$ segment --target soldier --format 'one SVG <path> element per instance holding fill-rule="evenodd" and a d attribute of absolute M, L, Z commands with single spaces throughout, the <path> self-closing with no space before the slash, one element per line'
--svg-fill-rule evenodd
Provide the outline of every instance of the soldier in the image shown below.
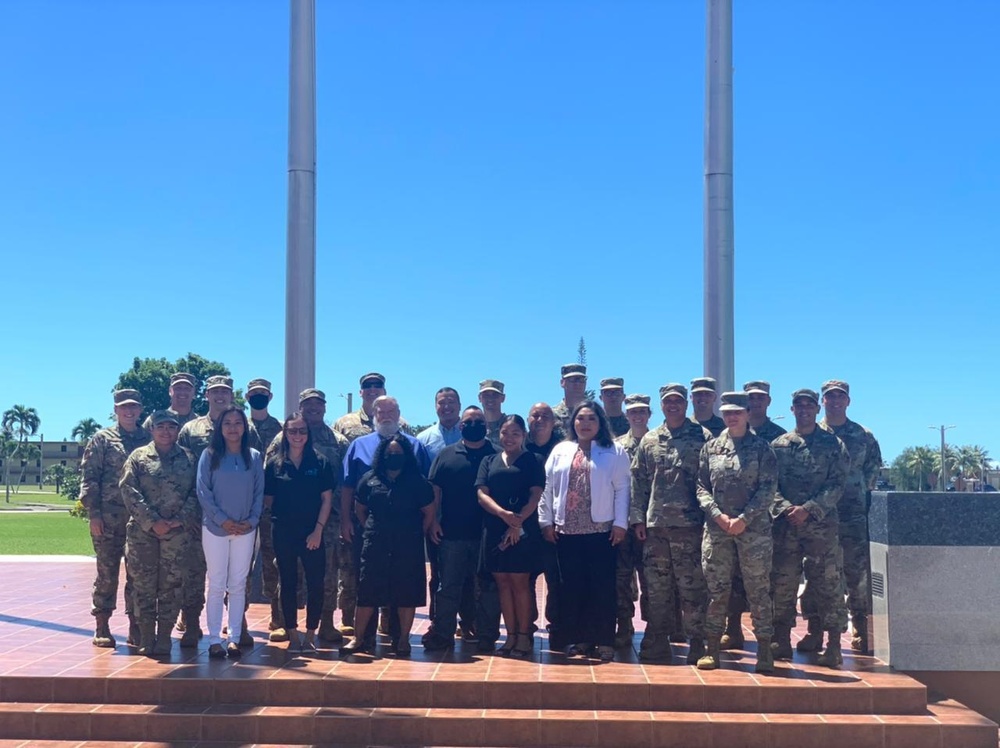
<path fill-rule="evenodd" d="M 271 382 L 262 378 L 257 378 L 249 381 L 246 390 L 246 398 L 251 410 L 250 417 L 250 446 L 258 450 L 263 456 L 282 429 L 281 421 L 269 414 L 268 407 L 273 397 Z"/>
<path fill-rule="evenodd" d="M 840 580 L 837 507 L 850 465 L 850 457 L 842 442 L 830 433 L 817 427 L 816 419 L 819 411 L 819 395 L 813 390 L 801 389 L 792 394 L 792 411 L 796 422 L 794 430 L 778 437 L 771 445 L 777 459 L 778 471 L 778 487 L 772 507 L 774 547 L 772 569 L 772 583 L 774 607 L 774 658 L 791 659 L 790 633 L 795 621 L 795 602 L 804 559 L 814 566 L 813 586 L 815 591 L 817 611 L 822 627 L 830 634 L 827 649 L 816 659 L 819 664 L 835 667 L 843 663 L 839 637 L 846 628 L 846 613 Z"/>
<path fill-rule="evenodd" d="M 725 427 L 724 421 L 714 413 L 714 407 L 717 397 L 717 385 L 716 380 L 710 377 L 692 379 L 690 392 L 693 409 L 691 420 L 701 425 L 710 431 L 713 437 L 718 436 Z"/>
<path fill-rule="evenodd" d="M 142 410 L 139 392 L 130 388 L 114 392 L 114 407 L 116 425 L 99 431 L 92 437 L 85 448 L 81 464 L 80 500 L 88 512 L 91 537 L 97 561 L 97 573 L 93 588 L 93 614 L 96 620 L 93 646 L 112 648 L 117 644 L 110 632 L 109 621 L 116 604 L 121 563 L 125 553 L 128 512 L 123 501 L 119 485 L 126 458 L 137 448 L 149 443 L 152 437 L 147 430 L 136 425 Z M 139 646 L 139 628 L 133 608 L 133 586 L 131 570 L 126 561 L 124 601 L 129 624 L 128 644 Z"/>
<path fill-rule="evenodd" d="M 160 410 L 150 415 L 153 425 L 152 442 L 135 450 L 126 460 L 120 484 L 122 498 L 131 515 L 126 527 L 127 543 L 127 563 L 133 574 L 135 612 L 138 616 L 140 643 L 139 653 L 148 656 L 169 655 L 171 646 L 170 631 L 178 614 L 186 558 L 194 531 L 200 528 L 199 507 L 196 492 L 197 459 L 187 450 L 177 444 L 179 430 L 178 417 L 170 411 Z"/>
<path fill-rule="evenodd" d="M 701 567 L 701 543 L 704 515 L 697 500 L 696 485 L 700 451 L 705 442 L 712 438 L 709 431 L 687 417 L 687 389 L 681 384 L 671 383 L 660 388 L 661 407 L 665 416 L 664 424 L 646 434 L 641 440 L 632 463 L 632 490 L 630 522 L 638 541 L 644 543 L 643 564 L 648 593 L 647 628 L 640 646 L 640 660 L 657 660 L 670 658 L 669 628 L 674 606 L 674 595 L 678 594 L 681 602 L 683 631 L 690 641 L 687 664 L 696 664 L 705 652 L 704 625 L 707 591 Z"/>
<path fill-rule="evenodd" d="M 630 529 L 623 540 L 617 547 L 616 578 L 617 602 L 617 626 L 615 647 L 620 648 L 630 645 L 634 634 L 635 601 L 638 597 L 641 583 L 642 595 L 640 606 L 642 618 L 646 620 L 647 597 L 642 566 L 642 545 L 635 537 L 635 533 Z M 625 416 L 628 420 L 629 431 L 614 440 L 625 450 L 631 462 L 643 436 L 648 432 L 648 424 L 651 417 L 650 395 L 634 394 L 625 398 Z"/>
<path fill-rule="evenodd" d="M 504 393 L 504 383 L 498 380 L 487 379 L 480 382 L 480 386 L 478 398 L 482 407 L 487 423 L 487 438 L 496 450 L 500 451 L 499 433 L 500 425 L 506 416 L 500 409 L 506 397 Z"/>
<path fill-rule="evenodd" d="M 735 562 L 739 558 L 751 607 L 751 616 L 758 647 L 755 672 L 768 673 L 774 670 L 771 642 L 773 631 L 773 612 L 770 594 L 770 580 L 773 543 L 769 511 L 773 502 L 777 476 L 776 458 L 768 443 L 749 429 L 747 393 L 743 392 L 727 392 L 722 395 L 720 408 L 726 429 L 702 448 L 699 461 L 698 498 L 706 517 L 702 551 L 702 566 L 708 589 L 709 601 L 705 627 L 708 641 L 707 652 L 697 663 L 698 669 L 715 669 L 719 667 L 720 640 L 722 635 Z"/>
<path fill-rule="evenodd" d="M 193 400 L 196 394 L 198 383 L 193 375 L 185 372 L 177 372 L 171 375 L 168 391 L 171 403 L 167 409 L 176 416 L 181 427 L 188 422 L 195 419 L 197 415 L 192 408 Z M 141 426 L 148 431 L 152 431 L 152 417 L 149 414 Z"/>
<path fill-rule="evenodd" d="M 871 493 L 883 464 L 879 444 L 871 432 L 863 426 L 847 418 L 846 410 L 850 403 L 849 383 L 839 380 L 829 380 L 823 384 L 821 394 L 825 415 L 820 427 L 841 439 L 848 451 L 851 462 L 843 494 L 838 504 L 839 529 L 838 533 L 842 556 L 842 568 L 852 626 L 852 649 L 865 653 L 870 652 L 867 620 L 871 609 L 870 560 L 868 529 L 868 513 Z M 814 570 L 806 568 L 806 589 L 802 598 L 803 613 L 809 622 L 809 632 L 798 645 L 799 651 L 812 651 L 821 646 L 822 635 L 815 609 L 810 579 Z"/>
<path fill-rule="evenodd" d="M 622 406 L 625 396 L 623 378 L 618 377 L 601 379 L 600 397 L 613 432 L 616 438 L 628 433 L 631 424 L 622 410 Z"/>
<path fill-rule="evenodd" d="M 371 372 L 362 376 L 359 381 L 362 404 L 358 410 L 341 417 L 333 424 L 333 429 L 347 438 L 348 442 L 352 442 L 357 438 L 372 433 L 374 429 L 372 418 L 375 400 L 386 394 L 385 385 L 385 378 L 381 373 Z"/>
<path fill-rule="evenodd" d="M 749 424 L 750 428 L 759 436 L 769 443 L 787 431 L 771 420 L 767 414 L 767 409 L 771 403 L 770 385 L 767 381 L 756 380 L 744 383 L 743 390 L 747 393 Z M 749 610 L 738 557 L 734 558 L 732 587 L 729 598 L 727 625 L 720 642 L 720 650 L 741 650 L 745 645 L 741 622 L 742 613 Z"/>
<path fill-rule="evenodd" d="M 553 410 L 557 424 L 564 435 L 569 432 L 569 420 L 572 410 L 580 403 L 586 399 L 587 369 L 584 364 L 566 364 L 561 367 L 561 376 L 560 385 L 564 392 L 564 398 Z"/>
<path fill-rule="evenodd" d="M 201 636 L 200 617 L 205 601 L 205 584 L 207 569 L 201 540 L 200 503 L 196 508 L 198 515 L 198 524 L 192 535 L 186 560 L 181 613 L 182 618 L 177 630 L 184 632 L 179 645 L 186 648 L 196 647 Z M 229 376 L 213 375 L 206 379 L 205 397 L 209 405 L 209 412 L 186 423 L 179 429 L 178 444 L 193 453 L 196 463 L 205 449 L 210 445 L 215 422 L 224 410 L 233 404 L 233 381 Z M 253 646 L 253 641 L 244 621 L 239 647 Z"/>

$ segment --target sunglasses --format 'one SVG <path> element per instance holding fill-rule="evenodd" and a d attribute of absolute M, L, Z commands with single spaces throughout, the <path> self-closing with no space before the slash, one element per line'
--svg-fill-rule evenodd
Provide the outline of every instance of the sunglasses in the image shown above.
<path fill-rule="evenodd" d="M 309 431 L 308 428 L 286 428 L 285 432 L 290 435 L 308 435 Z"/>
<path fill-rule="evenodd" d="M 378 381 L 373 380 L 371 381 L 367 381 L 361 385 L 361 389 L 380 389 L 383 387 L 383 383 Z"/>

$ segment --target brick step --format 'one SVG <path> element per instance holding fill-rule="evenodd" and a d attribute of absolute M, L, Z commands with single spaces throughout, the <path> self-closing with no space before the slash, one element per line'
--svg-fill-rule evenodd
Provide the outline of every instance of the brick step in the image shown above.
<path fill-rule="evenodd" d="M 624 674 L 620 682 L 597 682 L 580 679 L 550 681 L 511 679 L 487 681 L 452 678 L 440 673 L 433 680 L 399 677 L 372 679 L 329 676 L 237 677 L 205 678 L 165 677 L 160 678 L 0 676 L 0 702 L 193 705 L 254 704 L 260 706 L 313 706 L 377 708 L 459 708 L 476 709 L 537 707 L 547 709 L 594 709 L 642 711 L 815 714 L 923 714 L 927 703 L 927 687 L 911 679 L 898 679 L 880 684 L 839 674 L 841 681 L 825 682 L 793 678 L 768 678 L 757 681 L 720 671 L 699 678 L 689 673 L 663 683 L 629 680 Z"/>
<path fill-rule="evenodd" d="M 997 725 L 957 705 L 931 705 L 922 715 L 875 715 L 771 714 L 591 710 L 354 708 L 342 707 L 271 707 L 231 705 L 209 707 L 30 703 L 0 705 L 0 735 L 9 740 L 144 741 L 160 742 L 207 741 L 293 745 L 332 744 L 348 745 L 471 746 L 602 746 L 656 748 L 711 746 L 739 746 L 743 748 L 822 748 L 849 745 L 853 748 L 877 748 L 931 746 L 938 748 L 997 748 Z"/>

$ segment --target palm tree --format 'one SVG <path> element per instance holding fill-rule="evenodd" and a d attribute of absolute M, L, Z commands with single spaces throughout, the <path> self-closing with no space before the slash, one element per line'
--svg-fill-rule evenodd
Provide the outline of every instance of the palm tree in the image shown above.
<path fill-rule="evenodd" d="M 924 478 L 933 472 L 935 463 L 935 452 L 928 446 L 908 448 L 905 461 L 906 468 L 917 476 L 917 491 L 923 491 L 926 482 Z"/>
<path fill-rule="evenodd" d="M 20 458 L 20 473 L 17 481 L 14 485 L 15 493 L 18 493 L 21 485 L 23 484 L 28 465 L 35 460 L 40 462 L 41 452 L 41 448 L 37 444 L 31 443 L 25 443 L 22 448 L 19 454 Z"/>
<path fill-rule="evenodd" d="M 5 411 L 0 419 L 0 427 L 7 436 L 14 441 L 13 449 L 9 452 L 5 450 L 4 459 L 5 500 L 9 504 L 10 490 L 10 463 L 22 453 L 29 437 L 35 434 L 40 426 L 40 419 L 35 408 L 22 405 L 14 405 L 13 407 Z"/>
<path fill-rule="evenodd" d="M 946 446 L 945 451 L 945 464 L 949 475 L 954 475 L 956 470 L 957 457 L 956 450 L 951 446 Z M 933 450 L 934 456 L 934 463 L 933 470 L 938 476 L 942 475 L 941 455 L 940 450 Z M 945 491 L 949 487 L 945 486 L 938 486 L 936 490 Z"/>
<path fill-rule="evenodd" d="M 989 459 L 988 451 L 980 445 L 963 445 L 956 450 L 956 468 L 965 480 L 983 479 L 984 471 Z"/>
<path fill-rule="evenodd" d="M 71 433 L 72 437 L 76 438 L 80 443 L 85 445 L 102 427 L 100 423 L 96 420 L 88 417 L 79 421 L 73 429 Z"/>

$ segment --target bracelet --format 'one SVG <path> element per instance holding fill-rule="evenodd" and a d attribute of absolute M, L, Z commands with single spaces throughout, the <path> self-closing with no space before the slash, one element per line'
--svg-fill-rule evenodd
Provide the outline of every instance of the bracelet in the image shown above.
<path fill-rule="evenodd" d="M 321 527 L 325 527 L 325 523 L 317 520 L 316 524 L 320 526 Z"/>

